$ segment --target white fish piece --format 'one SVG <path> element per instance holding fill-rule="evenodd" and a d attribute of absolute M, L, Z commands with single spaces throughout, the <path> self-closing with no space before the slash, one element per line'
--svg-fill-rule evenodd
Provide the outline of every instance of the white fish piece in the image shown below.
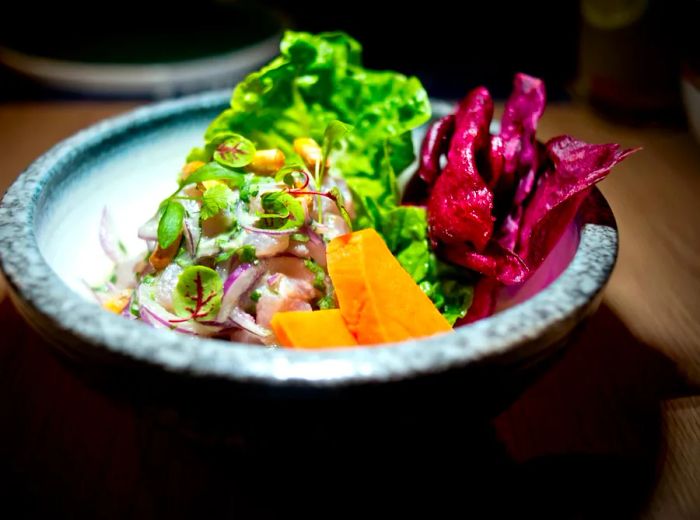
<path fill-rule="evenodd" d="M 178 282 L 179 277 L 183 270 L 177 263 L 172 262 L 166 267 L 160 275 L 156 283 L 155 300 L 163 307 L 170 312 L 174 312 L 172 301 L 172 294 L 174 289 Z"/>

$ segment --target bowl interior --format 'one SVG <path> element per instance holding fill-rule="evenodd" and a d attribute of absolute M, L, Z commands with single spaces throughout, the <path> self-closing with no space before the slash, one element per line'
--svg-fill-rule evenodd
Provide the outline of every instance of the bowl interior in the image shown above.
<path fill-rule="evenodd" d="M 63 168 L 53 180 L 38 208 L 36 223 L 37 241 L 42 254 L 49 265 L 70 288 L 84 297 L 92 299 L 88 285 L 98 285 L 104 282 L 113 266 L 101 247 L 98 238 L 102 212 L 106 209 L 111 217 L 117 237 L 122 241 L 130 255 L 146 251 L 145 243 L 137 237 L 137 229 L 154 214 L 160 202 L 175 189 L 177 175 L 189 150 L 201 143 L 204 130 L 218 110 L 196 110 L 161 124 L 137 129 L 106 143 L 98 143 L 89 150 L 73 158 L 70 167 Z"/>
<path fill-rule="evenodd" d="M 191 110 L 160 123 L 137 128 L 123 135 L 99 142 L 72 158 L 69 165 L 61 169 L 53 179 L 38 207 L 35 228 L 40 251 L 49 265 L 71 289 L 86 299 L 93 300 L 89 286 L 100 285 L 105 281 L 113 266 L 102 249 L 98 238 L 102 212 L 106 209 L 112 220 L 116 234 L 131 256 L 145 251 L 145 243 L 137 237 L 137 229 L 152 216 L 161 200 L 168 196 L 176 187 L 175 179 L 187 153 L 193 147 L 201 144 L 204 131 L 209 123 L 226 104 L 223 98 L 221 105 L 206 109 Z M 548 285 L 564 270 L 575 254 L 580 234 L 579 224 L 573 223 L 565 233 L 557 246 L 538 270 L 525 284 L 502 291 L 497 308 L 501 310 L 523 301 Z M 436 117 L 442 116 L 449 106 L 437 103 L 434 111 Z M 420 143 L 424 129 L 415 132 L 415 140 Z"/>

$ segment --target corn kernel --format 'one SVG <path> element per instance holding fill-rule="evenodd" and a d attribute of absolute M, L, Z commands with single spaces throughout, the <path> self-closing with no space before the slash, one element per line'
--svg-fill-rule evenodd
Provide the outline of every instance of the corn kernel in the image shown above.
<path fill-rule="evenodd" d="M 295 139 L 293 144 L 295 152 L 299 154 L 307 166 L 309 168 L 313 170 L 321 160 L 322 156 L 322 150 L 316 141 L 312 138 L 304 137 L 306 138 L 299 138 Z"/>
<path fill-rule="evenodd" d="M 217 185 L 222 185 L 226 186 L 226 183 L 219 180 L 205 180 L 197 185 L 201 187 L 201 191 L 205 191 Z"/>
<path fill-rule="evenodd" d="M 127 289 L 121 291 L 116 295 L 111 298 L 107 299 L 103 304 L 103 308 L 107 310 L 116 314 L 121 314 L 124 310 L 128 304 L 133 290 Z"/>
<path fill-rule="evenodd" d="M 185 164 L 181 170 L 180 179 L 182 181 L 184 180 L 201 167 L 205 165 L 205 163 L 201 161 L 192 161 Z"/>
<path fill-rule="evenodd" d="M 257 150 L 254 155 L 250 164 L 246 165 L 247 170 L 263 175 L 270 175 L 275 173 L 281 169 L 285 162 L 285 155 L 280 149 L 275 148 L 273 149 Z"/>

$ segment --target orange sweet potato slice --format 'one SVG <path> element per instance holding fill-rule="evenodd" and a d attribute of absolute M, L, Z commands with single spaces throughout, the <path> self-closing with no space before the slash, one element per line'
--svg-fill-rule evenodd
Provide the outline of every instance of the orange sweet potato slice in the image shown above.
<path fill-rule="evenodd" d="M 350 346 L 357 345 L 357 342 L 347 328 L 339 310 L 333 309 L 329 310 L 277 312 L 272 318 L 270 324 L 281 346 L 292 347 L 319 348 L 333 346 Z"/>
<path fill-rule="evenodd" d="M 375 344 L 422 337 L 452 330 L 450 325 L 392 254 L 379 234 L 372 228 L 337 237 L 330 242 L 327 249 L 327 261 L 329 273 L 334 286 L 342 316 L 348 328 L 360 344 Z"/>

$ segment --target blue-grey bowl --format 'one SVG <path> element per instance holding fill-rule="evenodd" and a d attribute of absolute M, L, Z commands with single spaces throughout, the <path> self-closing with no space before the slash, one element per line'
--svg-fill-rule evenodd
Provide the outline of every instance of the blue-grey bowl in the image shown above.
<path fill-rule="evenodd" d="M 489 318 L 461 328 L 447 335 L 389 345 L 311 351 L 267 348 L 208 339 L 192 338 L 131 321 L 100 309 L 84 286 L 108 272 L 109 262 L 100 249 L 97 230 L 102 209 L 107 205 L 127 246 L 137 245 L 136 228 L 151 215 L 161 197 L 172 191 L 177 171 L 190 147 L 199 143 L 207 123 L 228 104 L 229 93 L 216 92 L 151 105 L 104 121 L 82 131 L 52 148 L 23 172 L 6 193 L 0 205 L 0 264 L 8 281 L 12 299 L 26 320 L 64 353 L 91 366 L 150 367 L 193 382 L 208 379 L 235 383 L 238 388 L 262 387 L 277 390 L 324 392 L 362 386 L 379 387 L 423 379 L 434 381 L 480 367 L 499 374 L 516 374 L 553 355 L 578 324 L 596 309 L 617 257 L 618 235 L 607 204 L 597 190 L 530 284 L 504 297 L 504 309 Z M 435 101 L 436 116 L 450 107 Z"/>

